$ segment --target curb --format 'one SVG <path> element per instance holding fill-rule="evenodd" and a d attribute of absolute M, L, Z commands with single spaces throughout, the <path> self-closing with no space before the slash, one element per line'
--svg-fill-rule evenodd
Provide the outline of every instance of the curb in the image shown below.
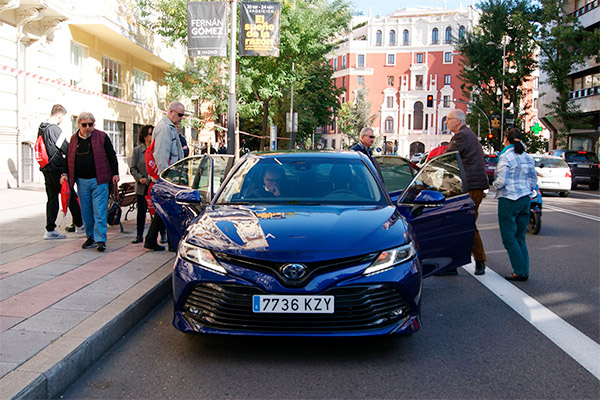
<path fill-rule="evenodd" d="M 171 292 L 171 276 L 173 260 L 171 258 L 151 274 L 55 341 L 16 369 L 0 379 L 0 398 L 5 399 L 56 398 L 62 393 L 89 367 L 94 363 L 114 344 L 133 327 L 150 311 Z"/>

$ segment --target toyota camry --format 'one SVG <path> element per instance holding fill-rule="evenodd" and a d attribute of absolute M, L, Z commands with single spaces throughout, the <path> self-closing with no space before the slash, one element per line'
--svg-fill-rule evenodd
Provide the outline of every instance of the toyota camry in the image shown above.
<path fill-rule="evenodd" d="M 230 155 L 205 155 L 186 158 L 166 169 L 152 191 L 153 204 L 167 225 L 170 247 L 178 247 L 173 273 L 174 326 L 181 331 L 211 334 L 301 336 L 352 336 L 410 334 L 420 329 L 420 309 L 423 277 L 469 263 L 474 230 L 475 208 L 463 185 L 462 165 L 458 153 L 448 153 L 432 159 L 417 172 L 406 169 L 406 159 L 381 159 L 381 175 L 368 158 L 359 152 L 272 152 L 248 154 L 234 165 Z"/>

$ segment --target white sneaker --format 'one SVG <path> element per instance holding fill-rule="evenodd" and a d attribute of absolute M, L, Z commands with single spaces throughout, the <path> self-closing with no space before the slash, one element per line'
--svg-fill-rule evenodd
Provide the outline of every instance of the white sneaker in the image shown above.
<path fill-rule="evenodd" d="M 44 239 L 48 240 L 61 239 L 65 239 L 66 237 L 66 235 L 60 233 L 55 230 L 54 230 L 50 232 L 46 231 L 44 235 Z"/>
<path fill-rule="evenodd" d="M 83 225 L 79 227 L 76 227 L 75 229 L 75 233 L 77 234 L 81 234 L 85 233 L 85 229 Z"/>

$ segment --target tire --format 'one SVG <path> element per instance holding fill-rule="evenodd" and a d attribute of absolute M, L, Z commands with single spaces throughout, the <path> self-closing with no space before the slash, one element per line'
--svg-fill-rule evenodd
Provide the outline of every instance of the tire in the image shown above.
<path fill-rule="evenodd" d="M 529 233 L 536 234 L 536 235 L 540 232 L 541 226 L 541 217 L 540 213 L 530 212 L 530 218 L 528 224 L 527 230 Z"/>
<path fill-rule="evenodd" d="M 564 192 L 559 192 L 560 197 L 568 197 L 569 193 L 568 191 L 562 191 Z"/>
<path fill-rule="evenodd" d="M 590 184 L 589 187 L 590 190 L 597 190 L 599 189 L 600 181 L 596 180 L 596 181 Z"/>

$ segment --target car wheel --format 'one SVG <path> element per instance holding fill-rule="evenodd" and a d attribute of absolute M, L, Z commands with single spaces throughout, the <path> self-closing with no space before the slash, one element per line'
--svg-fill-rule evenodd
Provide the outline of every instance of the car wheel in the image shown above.
<path fill-rule="evenodd" d="M 527 229 L 528 232 L 534 234 L 538 234 L 541 228 L 541 217 L 540 213 L 536 212 L 530 212 L 530 217 Z"/>
<path fill-rule="evenodd" d="M 598 180 L 594 182 L 589 185 L 590 190 L 598 190 L 599 188 L 600 180 L 599 182 Z"/>
<path fill-rule="evenodd" d="M 570 192 L 562 191 L 564 192 L 559 192 L 560 197 L 568 197 L 569 193 Z"/>

